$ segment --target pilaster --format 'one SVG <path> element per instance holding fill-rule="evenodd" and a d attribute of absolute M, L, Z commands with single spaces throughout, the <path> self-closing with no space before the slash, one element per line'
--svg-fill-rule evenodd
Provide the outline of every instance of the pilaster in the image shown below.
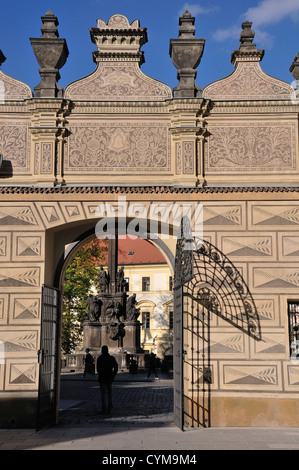
<path fill-rule="evenodd" d="M 202 99 L 174 99 L 170 106 L 171 120 L 171 126 L 170 130 L 171 136 L 171 145 L 173 158 L 174 172 L 174 183 L 184 186 L 191 186 L 198 185 L 203 186 L 205 182 L 204 177 L 203 152 L 205 136 L 206 136 L 205 119 L 204 117 L 210 101 Z"/>
<path fill-rule="evenodd" d="M 30 130 L 31 134 L 31 163 L 33 170 L 34 182 L 42 184 L 63 184 L 63 148 L 66 134 L 65 121 L 65 116 L 69 108 L 69 102 L 61 99 L 49 100 L 35 99 L 30 103 L 29 108 L 32 114 Z"/>

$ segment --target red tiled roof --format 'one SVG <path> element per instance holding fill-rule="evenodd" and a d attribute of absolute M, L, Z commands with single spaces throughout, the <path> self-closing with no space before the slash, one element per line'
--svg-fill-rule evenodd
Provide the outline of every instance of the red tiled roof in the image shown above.
<path fill-rule="evenodd" d="M 143 239 L 137 238 L 134 240 L 128 238 L 124 240 L 120 239 L 119 242 L 118 264 L 147 264 L 166 263 L 165 259 L 158 249 L 148 241 Z"/>
<path fill-rule="evenodd" d="M 118 244 L 118 266 L 124 265 L 147 264 L 167 264 L 165 259 L 158 249 L 146 240 L 138 238 L 134 239 L 127 238 L 125 239 L 119 239 Z M 106 256 L 106 261 L 103 261 L 103 264 L 107 264 L 108 260 L 108 253 Z"/>

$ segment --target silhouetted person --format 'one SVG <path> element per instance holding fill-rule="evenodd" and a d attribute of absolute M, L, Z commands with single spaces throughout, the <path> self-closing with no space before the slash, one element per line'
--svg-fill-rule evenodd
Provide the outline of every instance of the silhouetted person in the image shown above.
<path fill-rule="evenodd" d="M 152 372 L 155 374 L 155 379 L 158 380 L 158 377 L 156 371 L 156 357 L 154 353 L 151 353 L 148 366 L 148 374 L 146 378 L 147 379 L 149 378 Z"/>
<path fill-rule="evenodd" d="M 111 411 L 112 407 L 112 384 L 116 375 L 118 371 L 118 366 L 115 358 L 109 354 L 107 346 L 102 346 L 102 354 L 98 357 L 97 362 L 98 382 L 99 380 L 100 385 L 102 404 L 102 408 L 101 413 L 106 413 Z"/>
<path fill-rule="evenodd" d="M 95 374 L 95 367 L 94 362 L 95 362 L 93 357 L 90 353 L 90 349 L 88 347 L 86 350 L 86 355 L 84 359 L 85 366 L 83 376 L 85 377 L 88 372 L 94 376 Z"/>

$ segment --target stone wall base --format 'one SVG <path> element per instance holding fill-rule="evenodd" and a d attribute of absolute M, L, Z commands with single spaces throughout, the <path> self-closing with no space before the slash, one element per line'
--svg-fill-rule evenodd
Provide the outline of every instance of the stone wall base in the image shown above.
<path fill-rule="evenodd" d="M 210 415 L 212 427 L 299 427 L 299 400 L 284 398 L 262 398 L 220 397 L 213 397 L 211 400 L 211 413 Z"/>
<path fill-rule="evenodd" d="M 0 422 L 0 429 L 27 429 L 36 428 L 37 422 L 37 403 L 38 399 L 37 396 L 28 395 L 24 394 L 24 395 L 13 396 L 9 394 L 9 396 L 0 396 L 1 405 Z"/>

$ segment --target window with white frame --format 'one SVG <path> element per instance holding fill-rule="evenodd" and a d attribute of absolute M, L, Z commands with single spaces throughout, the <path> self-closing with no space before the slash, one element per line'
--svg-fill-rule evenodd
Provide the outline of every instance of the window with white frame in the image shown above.
<path fill-rule="evenodd" d="M 150 291 L 150 277 L 142 277 L 142 291 Z"/>
<path fill-rule="evenodd" d="M 143 311 L 142 314 L 142 328 L 145 329 L 149 329 L 150 327 L 150 312 L 148 311 Z"/>

